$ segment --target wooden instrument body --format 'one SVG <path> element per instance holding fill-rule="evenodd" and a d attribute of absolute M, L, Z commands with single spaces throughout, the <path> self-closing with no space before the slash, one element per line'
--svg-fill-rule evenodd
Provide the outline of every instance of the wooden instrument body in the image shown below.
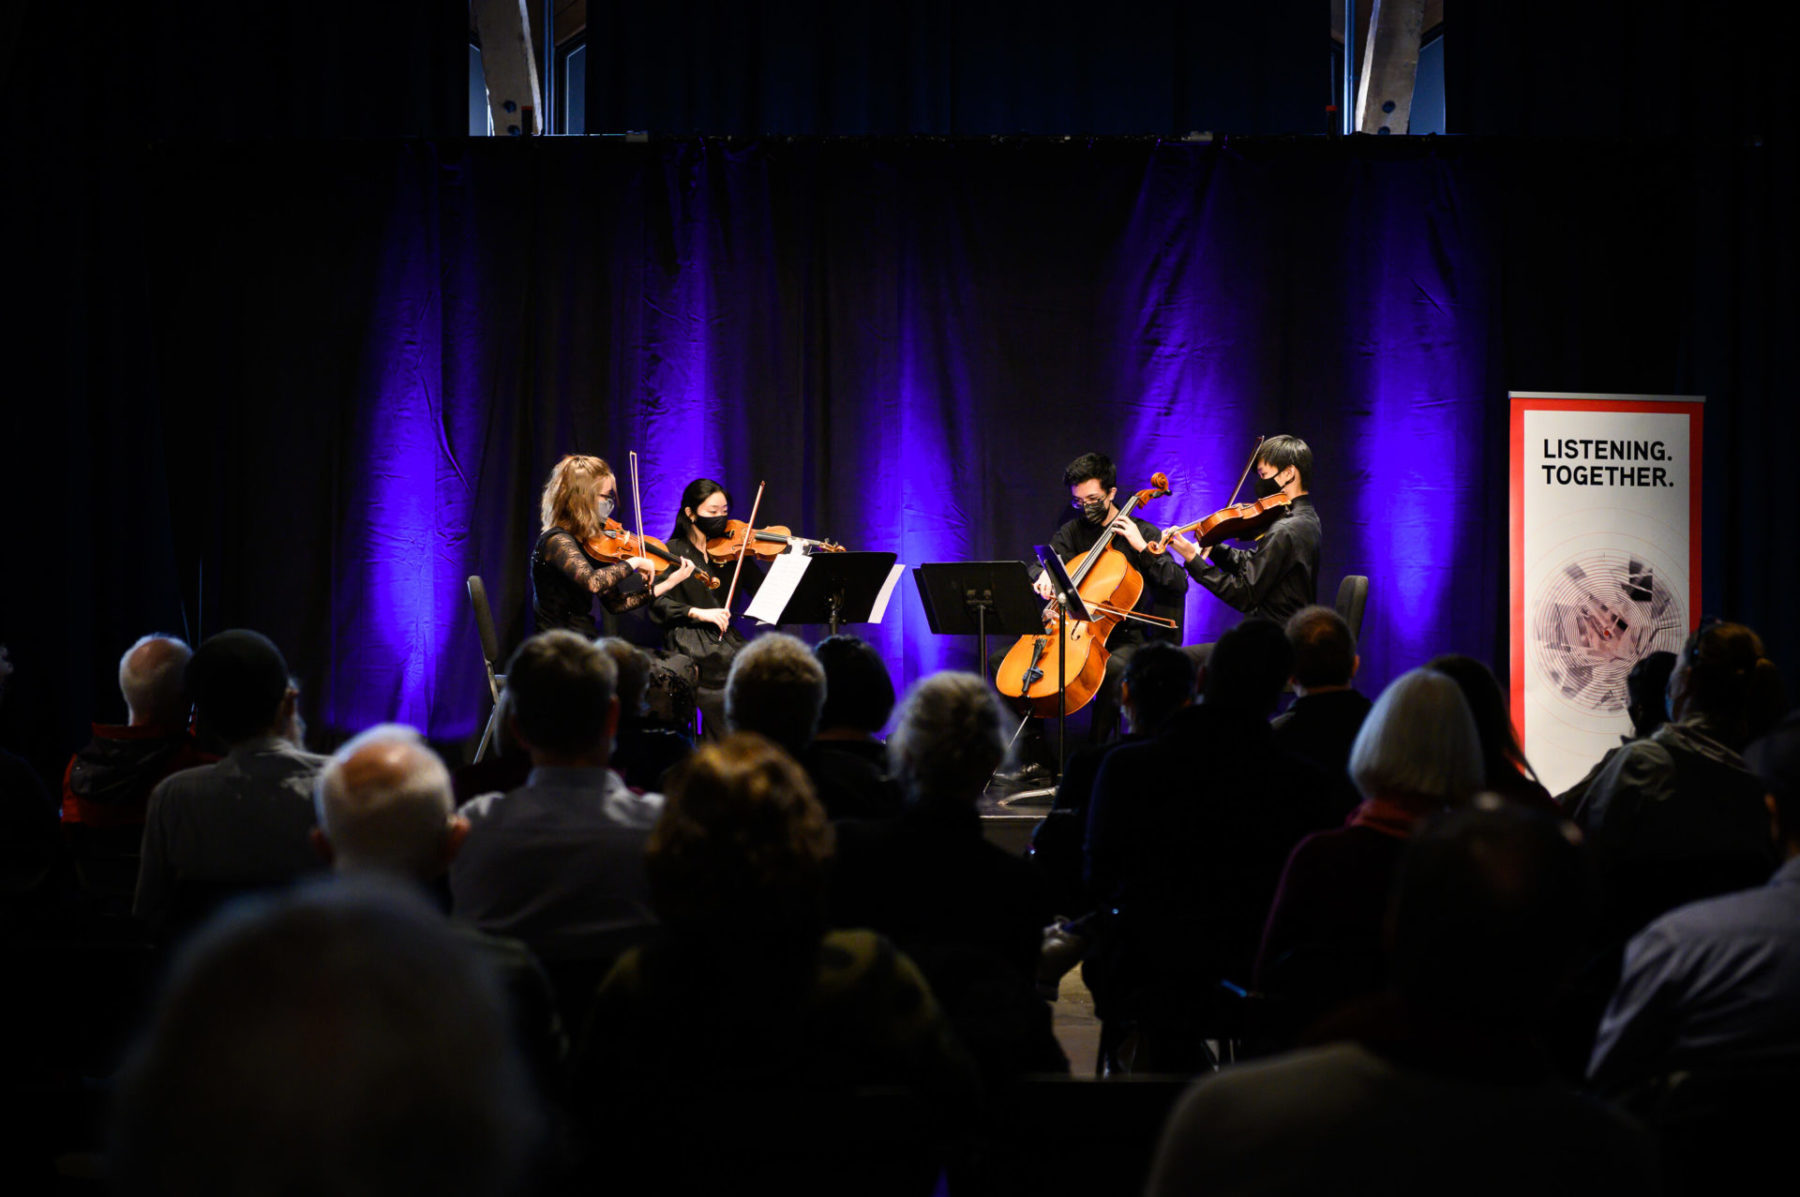
<path fill-rule="evenodd" d="M 1091 701 L 1104 682 L 1109 653 L 1105 643 L 1112 629 L 1124 620 L 1117 616 L 1103 615 L 1091 622 L 1068 618 L 1060 641 L 1065 663 L 1059 665 L 1057 603 L 1053 600 L 1045 609 L 1044 633 L 1021 637 L 1008 652 L 996 672 L 995 685 L 1001 696 L 1022 700 L 1033 715 L 1047 719 L 1061 712 L 1074 713 Z M 1131 611 L 1143 593 L 1143 578 L 1118 549 L 1104 546 L 1092 566 L 1082 573 L 1090 553 L 1079 554 L 1066 564 L 1072 578 L 1081 578 L 1076 589 L 1090 609 L 1098 604 L 1122 611 Z M 1058 683 L 1066 676 L 1066 689 Z"/>

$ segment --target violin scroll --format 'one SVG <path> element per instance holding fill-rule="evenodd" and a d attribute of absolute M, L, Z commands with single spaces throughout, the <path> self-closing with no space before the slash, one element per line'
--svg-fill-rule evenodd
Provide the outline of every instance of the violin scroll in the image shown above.
<path fill-rule="evenodd" d="M 1140 506 L 1154 499 L 1166 496 L 1170 494 L 1169 480 L 1166 474 L 1161 472 L 1154 472 L 1151 479 L 1152 487 L 1140 490 L 1136 494 L 1136 505 Z"/>

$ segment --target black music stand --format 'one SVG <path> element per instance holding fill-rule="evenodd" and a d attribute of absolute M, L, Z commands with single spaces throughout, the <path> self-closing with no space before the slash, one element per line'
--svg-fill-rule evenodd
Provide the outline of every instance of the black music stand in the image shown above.
<path fill-rule="evenodd" d="M 932 632 L 942 635 L 978 635 L 980 671 L 984 681 L 988 680 L 989 655 L 987 637 L 990 632 L 1008 637 L 1041 633 L 1043 624 L 1041 604 L 1033 590 L 1025 562 L 1003 561 L 925 563 L 912 571 Z"/>
<path fill-rule="evenodd" d="M 1040 562 L 1051 579 L 1054 593 L 1058 600 L 1057 657 L 1059 707 L 1058 746 L 1058 783 L 1062 778 L 1066 764 L 1067 679 L 1064 646 L 1066 642 L 1066 623 L 1071 614 L 1077 620 L 1092 623 L 1095 617 L 1088 608 L 1058 555 L 1047 545 L 1033 546 Z"/>
<path fill-rule="evenodd" d="M 869 622 L 873 607 L 897 559 L 896 554 L 889 552 L 810 553 L 805 571 L 777 621 L 782 624 L 827 624 L 834 636 L 842 624 Z"/>

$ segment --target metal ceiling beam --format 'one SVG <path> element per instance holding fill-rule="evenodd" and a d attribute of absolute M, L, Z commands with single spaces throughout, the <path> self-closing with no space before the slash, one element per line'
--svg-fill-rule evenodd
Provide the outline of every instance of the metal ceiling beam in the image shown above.
<path fill-rule="evenodd" d="M 542 94 L 525 0 L 472 0 L 472 10 L 481 44 L 481 59 L 493 126 L 497 134 L 538 136 L 542 134 Z"/>
<path fill-rule="evenodd" d="M 1372 0 L 1361 72 L 1358 83 L 1354 127 L 1357 132 L 1405 134 L 1408 130 L 1412 98 L 1417 73 L 1425 0 Z"/>

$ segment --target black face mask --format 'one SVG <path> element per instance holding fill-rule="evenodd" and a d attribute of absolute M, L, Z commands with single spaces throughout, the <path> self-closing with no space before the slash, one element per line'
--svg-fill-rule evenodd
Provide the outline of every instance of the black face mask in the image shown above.
<path fill-rule="evenodd" d="M 1107 501 L 1103 499 L 1089 503 L 1084 503 L 1081 508 L 1083 518 L 1090 523 L 1098 526 L 1106 523 L 1106 515 L 1109 505 Z"/>
<path fill-rule="evenodd" d="M 695 516 L 692 521 L 695 527 L 708 539 L 720 538 L 726 535 L 728 520 L 728 516 L 721 516 L 703 517 Z"/>
<path fill-rule="evenodd" d="M 1276 480 L 1282 472 L 1278 470 L 1275 475 L 1265 478 L 1258 476 L 1255 485 L 1255 491 L 1258 498 L 1265 498 L 1278 493 L 1283 489 L 1282 484 Z"/>

